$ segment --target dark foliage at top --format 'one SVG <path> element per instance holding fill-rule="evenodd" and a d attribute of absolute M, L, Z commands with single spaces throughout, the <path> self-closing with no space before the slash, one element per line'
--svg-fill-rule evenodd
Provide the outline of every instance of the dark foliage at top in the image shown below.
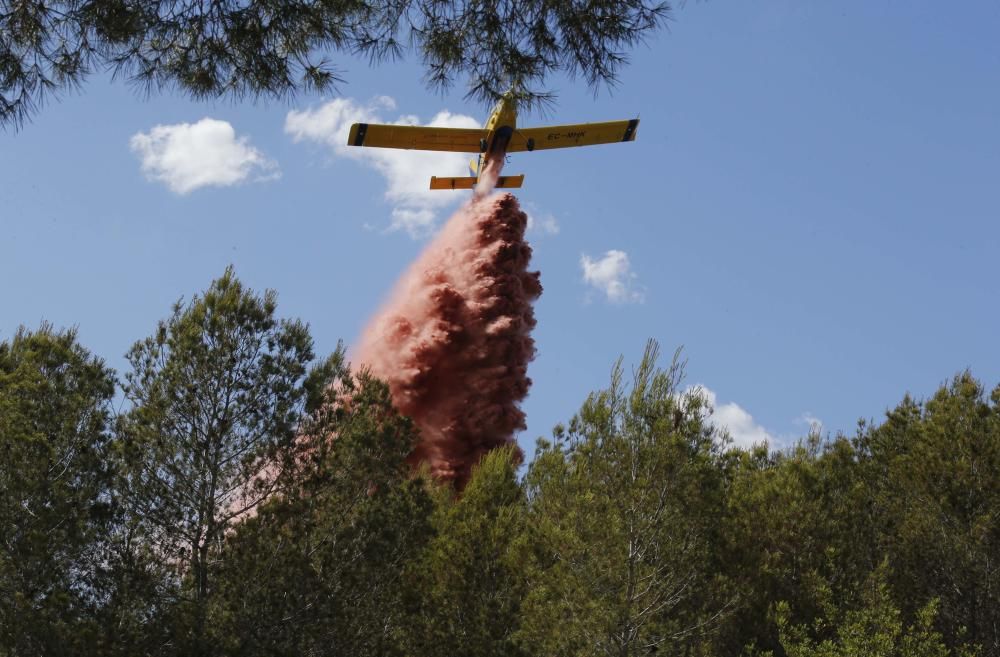
<path fill-rule="evenodd" d="M 583 77 L 591 87 L 614 83 L 628 51 L 665 21 L 671 9 L 669 2 L 637 0 L 175 0 L 0 0 L 0 125 L 20 125 L 49 95 L 81 84 L 92 71 L 109 69 L 146 90 L 175 88 L 194 97 L 284 97 L 301 90 L 331 90 L 340 79 L 332 57 L 339 53 L 366 56 L 375 64 L 415 52 L 424 62 L 428 85 L 440 91 L 467 77 L 469 97 L 490 103 L 510 87 L 518 89 L 523 103 L 529 107 L 550 99 L 543 81 L 556 70 Z"/>

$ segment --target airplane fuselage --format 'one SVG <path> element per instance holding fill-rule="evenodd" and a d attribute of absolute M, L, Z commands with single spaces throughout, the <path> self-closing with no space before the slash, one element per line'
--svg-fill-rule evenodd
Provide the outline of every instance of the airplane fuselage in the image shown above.
<path fill-rule="evenodd" d="M 517 115 L 515 100 L 509 95 L 505 95 L 499 101 L 484 125 L 489 134 L 481 146 L 482 151 L 479 170 L 484 170 L 489 162 L 497 158 L 501 159 L 505 156 L 508 146 L 516 128 Z"/>

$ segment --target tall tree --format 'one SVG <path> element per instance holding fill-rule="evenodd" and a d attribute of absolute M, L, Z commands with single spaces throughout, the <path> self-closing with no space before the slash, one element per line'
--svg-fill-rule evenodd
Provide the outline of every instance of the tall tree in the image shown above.
<path fill-rule="evenodd" d="M 470 97 L 493 101 L 512 84 L 518 85 L 524 104 L 545 100 L 544 79 L 555 70 L 581 75 L 592 86 L 614 82 L 627 57 L 627 50 L 658 27 L 670 13 L 670 3 L 660 0 L 589 0 L 585 2 L 553 2 L 549 0 L 339 0 L 331 3 L 302 0 L 181 0 L 169 3 L 140 0 L 0 0 L 0 125 L 17 124 L 29 115 L 46 95 L 79 85 L 92 70 L 110 69 L 146 87 L 175 87 L 196 97 L 237 96 L 281 96 L 308 89 L 328 90 L 339 81 L 337 69 L 325 59 L 331 53 L 361 54 L 376 62 L 397 57 L 412 46 L 424 63 L 429 84 L 442 90 L 466 75 Z"/>
<path fill-rule="evenodd" d="M 717 465 L 719 446 L 705 417 L 704 401 L 699 396 L 680 396 L 681 366 L 676 360 L 666 371 L 658 367 L 659 346 L 651 341 L 629 384 L 625 383 L 621 359 L 614 368 L 609 388 L 591 395 L 565 432 L 557 430 L 554 443 L 541 442 L 527 477 L 532 528 L 537 537 L 531 589 L 524 603 L 521 639 L 534 653 L 621 656 L 660 654 L 688 654 L 699 647 L 702 632 L 711 625 L 724 605 L 710 597 L 712 530 L 722 511 L 722 489 Z"/>
<path fill-rule="evenodd" d="M 101 589 L 97 577 L 101 570 L 105 536 L 112 519 L 110 493 L 112 474 L 108 467 L 113 440 L 107 429 L 115 379 L 111 370 L 77 343 L 75 331 L 56 331 L 46 325 L 34 332 L 20 329 L 10 342 L 0 343 L 0 654 L 18 656 L 80 654 L 93 650 L 95 593 Z"/>
<path fill-rule="evenodd" d="M 862 585 L 879 562 L 870 492 L 857 462 L 857 454 L 850 440 L 842 437 L 825 441 L 815 432 L 795 446 L 765 456 L 758 450 L 739 452 L 740 463 L 734 470 L 727 496 L 727 513 L 722 531 L 726 541 L 721 565 L 739 591 L 739 603 L 716 638 L 719 653 L 738 653 L 745 645 L 782 652 L 772 613 L 775 604 L 786 602 L 788 625 L 812 625 L 825 604 L 847 609 L 857 606 Z"/>
<path fill-rule="evenodd" d="M 939 389 L 931 399 L 921 404 L 908 397 L 890 412 L 884 424 L 866 429 L 858 438 L 859 449 L 865 457 L 880 526 L 881 546 L 893 567 L 892 582 L 907 618 L 912 618 L 918 611 L 914 604 L 933 598 L 939 598 L 937 622 L 949 646 L 965 641 L 981 646 L 983 656 L 1000 657 L 1000 458 L 1000 385 L 989 393 L 967 371 Z"/>
<path fill-rule="evenodd" d="M 186 304 L 177 303 L 171 316 L 160 323 L 154 335 L 135 344 L 127 356 L 131 367 L 123 389 L 131 408 L 118 425 L 124 444 L 124 494 L 133 518 L 140 522 L 164 562 L 171 564 L 185 579 L 182 598 L 190 626 L 180 633 L 184 651 L 191 654 L 204 649 L 206 609 L 225 535 L 235 521 L 248 515 L 280 486 L 301 415 L 313 383 L 307 368 L 313 357 L 312 342 L 304 323 L 275 318 L 276 296 L 272 290 L 259 295 L 241 285 L 230 268 L 203 293 Z"/>
<path fill-rule="evenodd" d="M 524 568 L 525 502 L 523 490 L 516 476 L 517 460 L 512 449 L 502 448 L 487 454 L 474 469 L 469 482 L 458 497 L 450 486 L 439 487 L 432 523 L 435 535 L 417 560 L 413 560 L 407 581 L 411 612 L 405 653 L 430 657 L 466 654 L 488 657 L 517 657 L 524 654 L 515 641 L 520 619 L 521 603 L 528 585 Z"/>
<path fill-rule="evenodd" d="M 334 362 L 335 379 L 326 389 L 324 402 L 311 413 L 298 443 L 295 483 L 260 509 L 259 513 L 238 525 L 228 542 L 220 575 L 220 594 L 213 605 L 214 644 L 219 652 L 237 655 L 397 655 L 403 620 L 403 571 L 429 537 L 431 504 L 425 479 L 415 476 L 406 461 L 417 435 L 411 422 L 394 411 L 387 386 L 364 372 L 355 377 Z"/>

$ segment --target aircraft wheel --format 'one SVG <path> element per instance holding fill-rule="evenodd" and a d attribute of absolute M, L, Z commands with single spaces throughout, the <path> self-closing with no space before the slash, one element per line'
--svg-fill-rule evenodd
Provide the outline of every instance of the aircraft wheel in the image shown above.
<path fill-rule="evenodd" d="M 535 142 L 533 138 L 529 138 L 527 141 L 526 147 L 529 152 L 534 150 L 535 146 Z"/>
<path fill-rule="evenodd" d="M 481 154 L 482 153 L 486 152 L 487 148 L 487 140 L 485 139 L 480 139 L 479 146 Z"/>

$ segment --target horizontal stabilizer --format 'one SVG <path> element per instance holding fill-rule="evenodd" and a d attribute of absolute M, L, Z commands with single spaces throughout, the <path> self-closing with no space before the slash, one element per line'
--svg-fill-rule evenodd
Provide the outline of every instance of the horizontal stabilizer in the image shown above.
<path fill-rule="evenodd" d="M 474 177 L 432 177 L 430 183 L 430 190 L 442 190 L 473 189 L 478 182 L 478 178 Z M 523 185 L 524 174 L 510 176 L 500 176 L 497 181 L 495 188 L 519 188 Z"/>
<path fill-rule="evenodd" d="M 519 188 L 522 186 L 525 175 L 520 173 L 519 175 L 509 176 L 500 176 L 494 188 Z"/>
<path fill-rule="evenodd" d="M 430 190 L 437 190 L 471 189 L 476 185 L 477 177 L 432 177 L 430 183 Z"/>

